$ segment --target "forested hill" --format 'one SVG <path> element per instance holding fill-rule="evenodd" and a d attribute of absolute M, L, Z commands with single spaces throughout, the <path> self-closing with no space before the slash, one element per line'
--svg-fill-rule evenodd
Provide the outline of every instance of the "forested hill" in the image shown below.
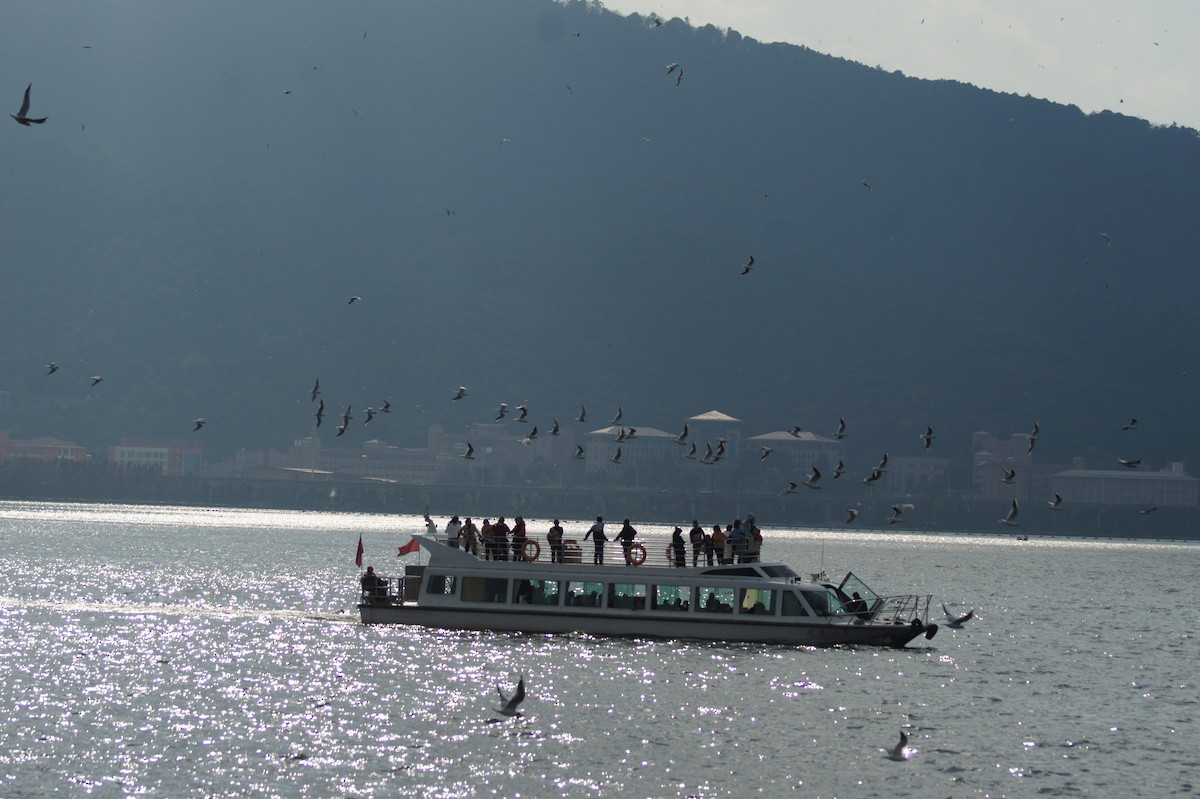
<path fill-rule="evenodd" d="M 374 437 L 419 446 L 434 421 L 453 432 L 492 418 L 499 402 L 528 404 L 532 420 L 571 419 L 585 401 L 598 420 L 623 406 L 627 423 L 675 430 L 686 417 L 715 408 L 744 420 L 747 435 L 799 426 L 828 435 L 844 415 L 852 448 L 918 452 L 920 430 L 932 423 L 947 454 L 966 455 L 971 432 L 1042 430 L 1039 457 L 1108 456 L 1127 444 L 1115 432 L 1132 415 L 1141 420 L 1136 453 L 1149 462 L 1200 459 L 1200 432 L 1191 409 L 1200 387 L 1195 316 L 1199 149 L 1196 132 L 943 82 L 912 79 L 789 45 L 763 44 L 727 31 L 542 0 L 335 4 L 312 2 L 145 4 L 115 14 L 82 2 L 14 5 L 1 59 L 14 111 L 26 83 L 33 81 L 31 114 L 50 116 L 43 126 L 2 125 L 0 163 L 9 190 L 0 195 L 7 236 L 0 310 L 0 426 L 15 437 L 54 435 L 97 448 L 124 436 L 189 436 L 197 416 L 211 458 L 242 448 L 284 447 L 313 429 L 309 390 L 318 376 L 331 418 L 352 404 L 357 418 L 343 444 Z M 362 428 L 362 410 L 388 399 L 395 412 Z M 470 387 L 464 402 L 449 401 L 459 384 Z"/>

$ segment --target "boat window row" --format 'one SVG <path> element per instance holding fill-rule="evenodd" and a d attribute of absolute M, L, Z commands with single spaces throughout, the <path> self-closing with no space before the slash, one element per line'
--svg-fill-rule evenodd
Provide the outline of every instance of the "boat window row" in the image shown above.
<path fill-rule="evenodd" d="M 603 608 L 630 611 L 650 610 L 682 613 L 745 614 L 780 616 L 836 615 L 844 612 L 844 605 L 834 591 L 817 587 L 792 590 L 773 588 L 767 589 L 661 583 L 657 584 L 589 581 L 570 581 L 454 575 L 431 573 L 428 578 L 426 596 L 457 596 L 462 603 L 534 605 L 569 608 Z"/>

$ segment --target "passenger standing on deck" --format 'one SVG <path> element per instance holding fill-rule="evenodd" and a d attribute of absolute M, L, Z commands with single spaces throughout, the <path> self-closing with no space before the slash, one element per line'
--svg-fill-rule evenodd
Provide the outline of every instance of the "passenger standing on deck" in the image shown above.
<path fill-rule="evenodd" d="M 506 561 L 508 560 L 508 535 L 510 528 L 506 523 L 504 517 L 499 517 L 492 527 L 493 538 L 496 555 L 496 559 Z"/>
<path fill-rule="evenodd" d="M 703 550 L 704 540 L 704 533 L 697 520 L 693 520 L 693 525 L 689 533 L 689 539 L 692 549 L 692 562 L 693 568 L 697 566 Z"/>
<path fill-rule="evenodd" d="M 713 526 L 711 537 L 715 554 L 719 565 L 724 565 L 727 561 L 726 552 L 727 536 L 722 530 L 719 524 Z"/>
<path fill-rule="evenodd" d="M 625 519 L 621 531 L 617 534 L 617 538 L 620 542 L 623 550 L 626 565 L 633 565 L 631 551 L 637 532 L 631 525 L 629 519 Z"/>
<path fill-rule="evenodd" d="M 478 556 L 478 531 L 470 517 L 466 518 L 462 528 L 463 548 L 472 554 Z"/>
<path fill-rule="evenodd" d="M 732 561 L 738 563 L 742 563 L 746 561 L 747 553 L 746 530 L 743 528 L 741 519 L 735 519 L 733 523 L 732 529 L 728 534 L 728 538 L 731 545 L 732 555 Z"/>
<path fill-rule="evenodd" d="M 713 539 L 711 535 L 706 532 L 704 534 L 704 552 L 706 563 L 706 565 L 710 567 L 714 565 L 714 555 L 715 549 Z"/>
<path fill-rule="evenodd" d="M 438 535 L 438 528 L 436 523 L 430 517 L 427 512 L 424 516 L 424 520 L 426 527 L 426 534 L 431 538 L 436 540 Z"/>
<path fill-rule="evenodd" d="M 760 558 L 762 539 L 762 534 L 756 524 L 754 515 L 752 513 L 747 516 L 746 522 L 747 562 L 758 562 Z"/>
<path fill-rule="evenodd" d="M 512 530 L 512 561 L 517 562 L 524 560 L 524 548 L 527 538 L 525 521 L 522 516 L 516 516 L 514 522 L 514 526 Z"/>
<path fill-rule="evenodd" d="M 484 551 L 484 555 L 487 560 L 494 560 L 494 542 L 492 526 L 490 520 L 485 517 L 481 527 L 480 536 Z"/>
<path fill-rule="evenodd" d="M 460 544 L 459 538 L 462 526 L 458 516 L 454 515 L 445 528 L 445 533 L 448 545 L 454 548 L 459 548 Z"/>
<path fill-rule="evenodd" d="M 676 526 L 673 531 L 671 544 L 672 558 L 672 566 L 683 569 L 686 565 L 686 559 L 685 542 L 683 538 L 681 527 Z"/>
<path fill-rule="evenodd" d="M 549 545 L 551 558 L 551 563 L 560 563 L 564 562 L 563 553 L 563 530 L 558 519 L 554 519 L 553 524 L 547 534 L 547 540 Z"/>
<path fill-rule="evenodd" d="M 595 523 L 584 536 L 585 542 L 590 536 L 594 544 L 594 564 L 602 565 L 604 561 L 604 552 L 603 547 L 608 539 L 604 531 L 604 525 L 602 516 L 598 516 Z"/>

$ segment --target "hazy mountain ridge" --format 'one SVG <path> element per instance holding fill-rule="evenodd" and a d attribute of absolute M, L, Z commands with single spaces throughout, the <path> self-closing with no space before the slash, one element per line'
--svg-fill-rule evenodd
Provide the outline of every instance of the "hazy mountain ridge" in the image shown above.
<path fill-rule="evenodd" d="M 747 435 L 798 425 L 828 434 L 843 414 L 853 426 L 852 446 L 916 451 L 924 424 L 939 425 L 939 445 L 961 455 L 973 429 L 1006 433 L 1042 421 L 1046 458 L 1114 447 L 1105 431 L 1132 414 L 1148 420 L 1140 442 L 1145 458 L 1189 458 L 1200 442 L 1185 405 L 1197 388 L 1189 308 L 1197 190 L 1187 182 L 1200 156 L 1194 132 L 874 70 L 806 50 L 671 21 L 658 28 L 594 8 L 531 0 L 502 4 L 359 5 L 341 14 L 322 6 L 232 6 L 145 10 L 159 36 L 70 54 L 74 72 L 31 53 L 35 105 L 52 113 L 44 130 L 7 129 L 3 169 L 23 191 L 0 199 L 12 237 L 0 326 L 9 345 L 0 357 L 0 388 L 11 396 L 0 423 L 17 435 L 55 434 L 97 447 L 124 435 L 186 435 L 199 415 L 210 451 L 285 445 L 312 429 L 307 390 L 319 374 L 330 411 L 391 401 L 399 413 L 356 434 L 418 444 L 432 421 L 454 430 L 492 418 L 496 402 L 527 402 L 538 418 L 571 418 L 585 401 L 602 422 L 623 404 L 629 421 L 674 430 L 686 416 L 716 407 L 746 420 Z M 84 36 L 60 36 L 26 8 L 26 21 L 63 54 Z M 90 84 L 97 95 L 64 108 L 73 81 Z M 470 402 L 448 403 L 457 384 L 471 386 Z M 684 66 L 682 83 L 665 73 L 670 61 Z M 47 379 L 41 365 L 52 359 L 64 368 Z M 96 372 L 107 382 L 88 391 L 85 377 Z M 737 274 L 753 252 L 755 271 Z"/>

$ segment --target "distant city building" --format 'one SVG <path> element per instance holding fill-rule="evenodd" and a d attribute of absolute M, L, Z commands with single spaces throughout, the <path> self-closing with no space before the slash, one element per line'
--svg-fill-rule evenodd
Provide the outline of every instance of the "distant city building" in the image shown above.
<path fill-rule="evenodd" d="M 108 462 L 120 466 L 158 469 L 165 476 L 185 476 L 197 474 L 201 470 L 203 445 L 201 440 L 121 438 L 119 445 L 108 448 Z"/>
<path fill-rule="evenodd" d="M 1069 469 L 1054 475 L 1051 484 L 1052 491 L 1062 495 L 1065 505 L 1121 505 L 1145 507 L 1195 507 L 1200 504 L 1200 480 L 1185 472 L 1183 463 L 1175 462 L 1156 472 L 1146 468 L 1113 470 Z"/>
<path fill-rule="evenodd" d="M 1052 498 L 1053 491 L 1051 485 L 1053 476 L 1071 467 L 1066 464 L 1035 464 L 1030 449 L 1030 435 L 1022 433 L 1013 434 L 1005 441 L 989 433 L 979 431 L 973 435 L 973 477 L 974 497 L 978 499 L 997 500 L 1017 499 L 1021 501 L 1047 499 Z M 1015 473 L 1014 480 L 1010 483 L 1004 481 L 1005 471 L 1010 469 Z"/>
<path fill-rule="evenodd" d="M 52 437 L 40 437 L 26 440 L 10 439 L 8 431 L 0 431 L 0 459 L 12 459 L 25 458 L 46 461 L 64 460 L 69 461 L 83 461 L 88 459 L 89 455 L 85 447 Z"/>

